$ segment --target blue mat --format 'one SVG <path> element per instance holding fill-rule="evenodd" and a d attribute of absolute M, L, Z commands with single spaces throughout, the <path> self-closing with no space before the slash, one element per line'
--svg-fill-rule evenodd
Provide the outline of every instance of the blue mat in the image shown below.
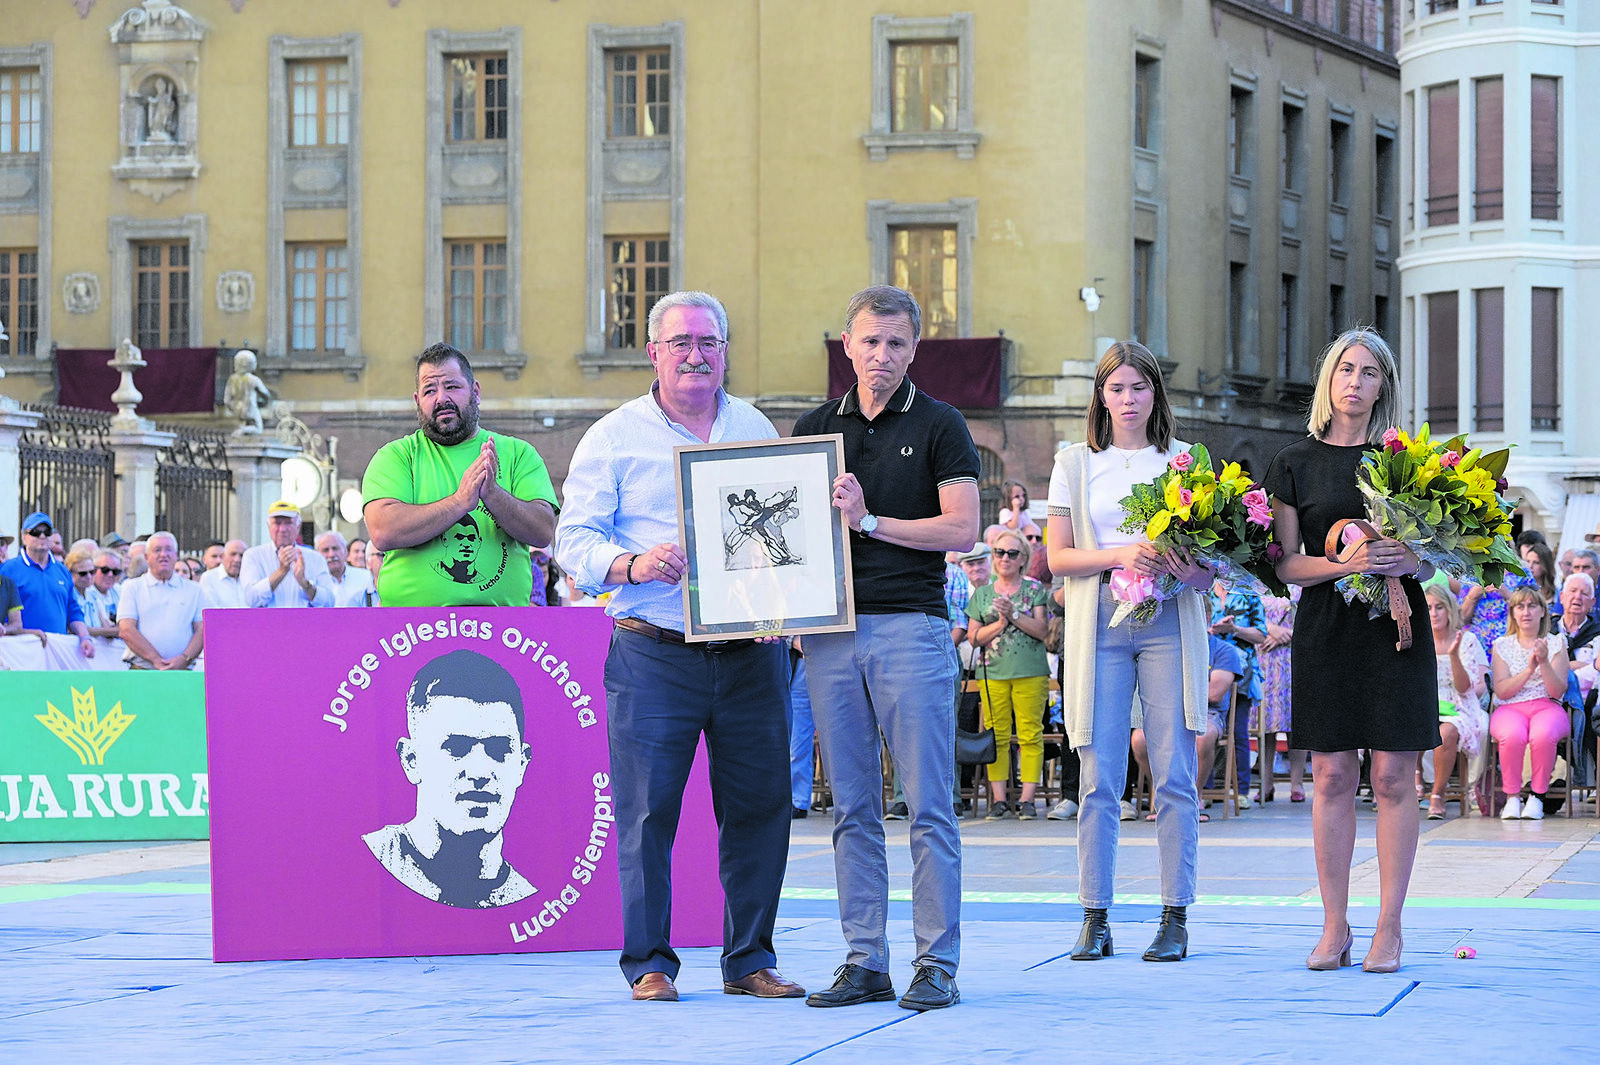
<path fill-rule="evenodd" d="M 124 1063 L 355 1062 L 789 1063 L 1086 1061 L 1141 1063 L 1330 1062 L 1437 1063 L 1442 1046 L 1475 1059 L 1518 1062 L 1592 1052 L 1600 914 L 1591 901 L 1483 900 L 1492 905 L 1417 905 L 1408 910 L 1405 967 L 1396 975 L 1309 972 L 1302 967 L 1321 920 L 1315 906 L 1223 902 L 1191 909 L 1192 956 L 1182 965 L 1146 965 L 1137 956 L 1154 934 L 1157 906 L 1121 904 L 1112 913 L 1118 955 L 1099 963 L 1073 963 L 1064 956 L 1082 912 L 1062 902 L 970 902 L 965 908 L 960 1006 L 920 1015 L 887 1003 L 832 1010 L 722 995 L 715 950 L 685 951 L 680 1004 L 632 1003 L 612 953 L 227 964 L 209 962 L 209 898 L 180 882 L 172 885 L 96 887 L 0 904 L 0 1062 L 93 1061 Z M 828 984 L 843 955 L 834 903 L 815 898 L 785 901 L 777 943 L 783 972 L 814 989 Z M 892 906 L 893 977 L 902 990 L 909 980 L 909 906 Z M 1375 910 L 1353 909 L 1360 952 Z M 1475 946 L 1477 959 L 1457 960 L 1455 950 Z"/>

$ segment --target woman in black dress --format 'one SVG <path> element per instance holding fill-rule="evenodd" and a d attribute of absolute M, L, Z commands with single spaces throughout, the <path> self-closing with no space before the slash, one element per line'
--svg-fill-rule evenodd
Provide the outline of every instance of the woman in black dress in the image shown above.
<path fill-rule="evenodd" d="M 1307 968 L 1334 969 L 1349 964 L 1352 936 L 1347 917 L 1350 871 L 1356 827 L 1355 796 L 1360 774 L 1359 748 L 1372 751 L 1371 782 L 1377 805 L 1377 850 L 1380 878 L 1380 911 L 1363 969 L 1391 973 L 1399 967 L 1402 939 L 1401 915 L 1416 851 L 1419 820 L 1414 781 L 1417 752 L 1439 745 L 1434 654 L 1426 604 L 1417 578 L 1420 562 L 1408 548 L 1391 538 L 1368 541 L 1345 563 L 1324 557 L 1325 536 L 1339 519 L 1366 517 L 1356 475 L 1362 453 L 1379 442 L 1400 411 L 1396 362 L 1388 346 L 1376 333 L 1360 329 L 1340 335 L 1324 354 L 1309 421 L 1310 437 L 1286 446 L 1273 461 L 1265 486 L 1273 498 L 1275 534 L 1288 553 L 1276 568 L 1280 578 L 1304 588 L 1291 646 L 1293 745 L 1312 750 L 1314 781 L 1313 833 L 1325 927 Z M 1333 582 L 1355 572 L 1402 578 L 1412 615 L 1413 645 L 1396 652 L 1397 626 L 1388 617 L 1370 618 L 1366 603 L 1346 604 Z"/>

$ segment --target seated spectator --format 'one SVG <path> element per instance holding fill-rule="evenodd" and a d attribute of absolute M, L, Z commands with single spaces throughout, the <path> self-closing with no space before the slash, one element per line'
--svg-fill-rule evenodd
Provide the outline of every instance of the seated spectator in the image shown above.
<path fill-rule="evenodd" d="M 1262 698 L 1263 690 L 1257 660 L 1257 648 L 1269 643 L 1269 635 L 1264 601 L 1260 595 L 1240 589 L 1230 589 L 1218 580 L 1213 587 L 1211 597 L 1212 611 L 1209 632 L 1233 644 L 1244 658 L 1244 686 L 1249 706 L 1253 707 Z M 1251 803 L 1248 794 L 1251 783 L 1249 726 L 1250 713 L 1236 714 L 1234 735 L 1231 740 L 1235 748 L 1240 790 L 1239 810 L 1250 809 Z M 1262 777 L 1270 783 L 1272 765 L 1264 764 Z"/>
<path fill-rule="evenodd" d="M 1548 606 L 1552 607 L 1552 614 L 1559 614 L 1560 610 L 1557 601 L 1558 590 L 1554 580 L 1555 566 L 1553 555 L 1548 545 L 1542 541 L 1533 541 L 1520 547 L 1519 552 L 1528 575 Z"/>
<path fill-rule="evenodd" d="M 371 575 L 363 568 L 356 568 L 347 564 L 348 546 L 343 535 L 335 531 L 326 531 L 315 538 L 316 549 L 326 561 L 334 592 L 334 606 L 339 607 L 355 607 L 371 605 L 374 592 Z"/>
<path fill-rule="evenodd" d="M 191 668 L 203 647 L 201 594 L 198 584 L 177 572 L 178 548 L 176 539 L 170 532 L 158 531 L 147 540 L 146 557 L 149 568 L 143 576 L 129 581 L 125 586 L 118 627 L 127 649 L 124 658 L 134 670 L 186 670 Z"/>
<path fill-rule="evenodd" d="M 1235 645 L 1212 633 L 1208 638 L 1209 665 L 1208 684 L 1208 720 L 1206 732 L 1195 737 L 1198 760 L 1198 788 L 1203 789 L 1212 772 L 1221 738 L 1227 722 L 1228 699 L 1235 683 L 1243 679 L 1247 668 L 1243 654 Z M 1132 732 L 1131 748 L 1139 769 L 1146 777 L 1150 775 L 1147 744 L 1143 729 L 1135 728 Z M 1202 810 L 1197 817 L 1202 822 L 1209 822 L 1209 815 Z M 1152 812 L 1146 815 L 1146 821 L 1156 821 L 1156 814 Z"/>
<path fill-rule="evenodd" d="M 96 547 L 89 550 L 78 549 L 70 550 L 65 564 L 73 579 L 74 591 L 91 637 L 110 641 L 118 636 L 112 604 L 98 590 L 96 585 L 97 571 L 96 566 L 97 558 L 111 558 L 116 574 L 121 572 L 120 560 L 111 552 L 104 552 Z M 114 582 L 115 576 L 108 579 Z"/>
<path fill-rule="evenodd" d="M 289 501 L 279 500 L 268 508 L 269 541 L 252 547 L 246 551 L 241 567 L 240 581 L 243 586 L 247 604 L 253 608 L 331 608 L 335 606 L 333 588 L 325 559 L 313 549 L 299 542 L 302 524 L 299 509 Z"/>
<path fill-rule="evenodd" d="M 1026 539 L 1014 530 L 1002 530 L 993 547 L 995 578 L 972 592 L 967 608 L 971 643 L 981 650 L 980 689 L 986 721 L 995 733 L 997 759 L 987 768 L 992 800 L 987 819 L 994 820 L 1007 816 L 1006 796 L 1011 767 L 1010 748 L 1014 720 L 1019 749 L 1019 798 L 1015 812 L 1021 820 L 1036 818 L 1035 795 L 1043 770 L 1043 719 L 1048 691 L 1049 669 L 1044 644 L 1048 624 L 1047 611 L 1048 587 L 1023 575 L 1031 556 Z"/>
<path fill-rule="evenodd" d="M 1039 527 L 1029 513 L 1029 495 L 1025 486 L 1014 480 L 1008 480 L 1001 486 L 1001 499 L 1003 504 L 998 513 L 999 523 L 1007 528 L 1020 533 L 1026 537 L 1031 533 L 1035 539 L 1043 539 Z"/>
<path fill-rule="evenodd" d="M 1591 603 L 1590 617 L 1600 623 L 1600 552 L 1593 546 L 1577 548 L 1573 553 L 1571 568 L 1572 573 L 1581 573 L 1588 576 L 1596 589 L 1595 602 Z"/>
<path fill-rule="evenodd" d="M 1489 662 L 1481 643 L 1473 633 L 1462 628 L 1459 606 L 1447 586 L 1430 586 L 1424 590 L 1429 608 L 1436 658 L 1441 744 L 1433 753 L 1433 779 L 1427 816 L 1431 820 L 1443 820 L 1446 815 L 1444 792 L 1457 761 L 1458 751 L 1471 757 L 1479 753 L 1488 721 L 1480 703 L 1485 692 Z M 1463 780 L 1463 789 L 1472 782 Z"/>
<path fill-rule="evenodd" d="M 148 568 L 145 556 L 147 536 L 142 534 L 126 547 L 125 556 L 125 573 L 128 579 L 132 579 L 142 575 Z"/>
<path fill-rule="evenodd" d="M 1507 633 L 1493 644 L 1492 674 L 1495 696 L 1499 701 L 1490 718 L 1490 732 L 1498 743 L 1502 790 L 1507 798 L 1501 819 L 1543 819 L 1544 800 L 1554 766 L 1556 743 L 1570 732 L 1567 712 L 1559 703 L 1567 688 L 1568 664 L 1564 640 L 1550 632 L 1549 613 L 1537 588 L 1521 587 L 1508 597 Z M 1524 753 L 1532 758 L 1531 794 L 1525 805 L 1521 800 Z"/>
<path fill-rule="evenodd" d="M 1595 620 L 1591 614 L 1595 598 L 1595 583 L 1587 574 L 1575 572 L 1567 577 L 1562 586 L 1561 599 L 1563 610 L 1554 630 L 1563 640 L 1567 650 L 1569 667 L 1579 686 L 1580 695 L 1586 697 L 1594 689 L 1597 679 L 1595 662 L 1600 650 L 1600 621 Z"/>
<path fill-rule="evenodd" d="M 243 589 L 239 579 L 243 558 L 248 546 L 243 540 L 230 540 L 224 545 L 221 564 L 201 576 L 202 609 L 219 608 L 243 608 L 247 606 Z"/>
<path fill-rule="evenodd" d="M 55 527 L 47 513 L 35 511 L 23 520 L 22 552 L 16 557 L 0 565 L 0 572 L 14 581 L 22 603 L 22 626 L 50 634 L 74 634 L 78 639 L 77 653 L 84 659 L 93 659 L 95 648 L 75 593 L 71 573 L 51 555 L 50 540 Z"/>
<path fill-rule="evenodd" d="M 369 542 L 366 551 L 366 567 L 375 587 L 384 555 L 383 551 Z M 546 598 L 547 605 L 559 605 L 555 591 L 559 568 L 552 559 L 550 566 L 550 577 L 547 585 Z M 378 594 L 375 589 L 369 605 L 381 606 Z"/>
<path fill-rule="evenodd" d="M 95 552 L 92 584 L 85 596 L 96 608 L 95 614 L 86 616 L 86 620 L 100 618 L 112 626 L 116 626 L 123 577 L 126 564 L 118 553 L 112 550 L 100 549 Z"/>

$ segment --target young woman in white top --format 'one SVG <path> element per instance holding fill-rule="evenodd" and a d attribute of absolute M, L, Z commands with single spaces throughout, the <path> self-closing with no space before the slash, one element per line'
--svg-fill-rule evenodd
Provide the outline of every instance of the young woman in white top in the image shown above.
<path fill-rule="evenodd" d="M 1151 481 L 1164 472 L 1171 458 L 1187 446 L 1173 439 L 1174 421 L 1158 361 L 1137 342 L 1113 343 L 1100 361 L 1088 410 L 1088 440 L 1058 452 L 1048 498 L 1049 566 L 1064 579 L 1063 704 L 1068 740 L 1081 759 L 1081 785 L 1078 846 L 1084 924 L 1071 958 L 1094 961 L 1114 953 L 1107 914 L 1113 895 L 1121 797 L 1125 781 L 1136 688 L 1152 766 L 1163 906 L 1159 933 L 1144 958 L 1151 961 L 1180 961 L 1187 952 L 1186 909 L 1194 900 L 1199 807 L 1194 736 L 1207 728 L 1207 615 L 1200 590 L 1209 586 L 1211 574 L 1180 552 L 1161 553 L 1144 535 L 1120 531 L 1125 516 L 1120 503 L 1136 483 Z M 1113 629 L 1109 623 L 1118 605 L 1112 594 L 1111 573 L 1118 569 L 1146 579 L 1169 573 L 1186 586 L 1148 625 L 1128 619 Z"/>

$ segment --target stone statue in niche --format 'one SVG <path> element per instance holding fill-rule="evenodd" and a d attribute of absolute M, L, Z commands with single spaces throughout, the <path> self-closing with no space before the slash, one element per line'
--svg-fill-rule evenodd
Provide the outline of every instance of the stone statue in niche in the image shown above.
<path fill-rule="evenodd" d="M 250 310 L 253 305 L 254 288 L 252 275 L 245 271 L 224 271 L 218 277 L 216 287 L 216 300 L 219 310 L 230 313 L 238 313 Z"/>
<path fill-rule="evenodd" d="M 255 373 L 257 363 L 255 354 L 248 350 L 241 350 L 234 355 L 234 370 L 226 382 L 224 400 L 227 411 L 241 422 L 234 435 L 254 435 L 263 432 L 262 404 L 271 401 L 271 392 L 264 383 Z"/>
<path fill-rule="evenodd" d="M 147 83 L 148 92 L 140 95 L 144 102 L 145 116 L 144 143 L 171 144 L 176 140 L 178 103 L 174 84 L 169 78 L 157 75 Z"/>

